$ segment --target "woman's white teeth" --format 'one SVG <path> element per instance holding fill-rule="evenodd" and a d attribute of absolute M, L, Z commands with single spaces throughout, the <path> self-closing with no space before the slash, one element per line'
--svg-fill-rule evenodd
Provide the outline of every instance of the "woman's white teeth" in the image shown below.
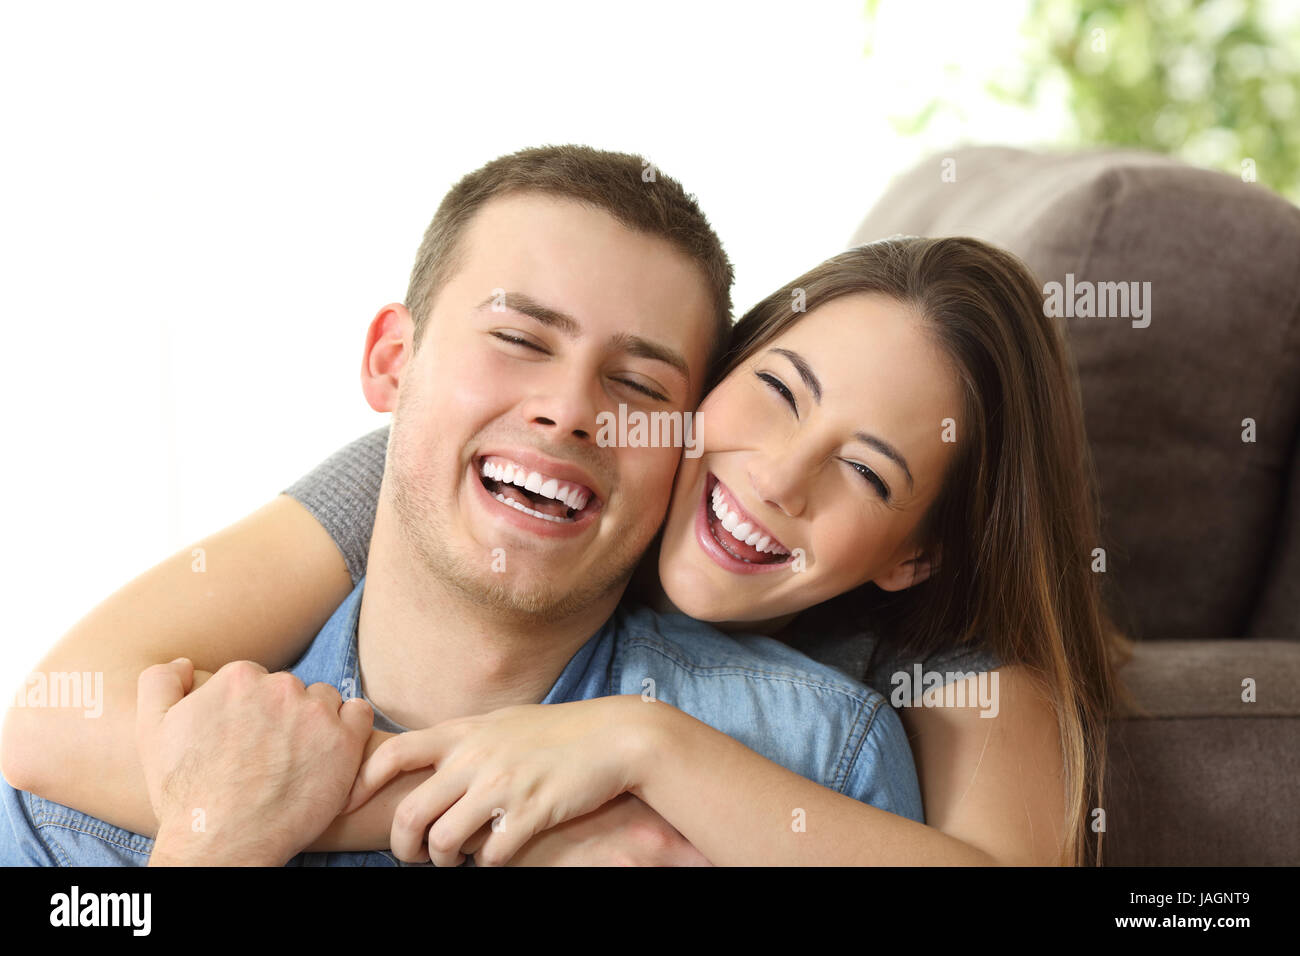
<path fill-rule="evenodd" d="M 781 548 L 773 546 L 771 537 L 755 529 L 749 521 L 742 522 L 736 511 L 728 507 L 720 488 L 715 484 L 712 494 L 712 509 L 724 529 L 735 539 L 764 553 L 783 555 L 788 553 Z"/>
<path fill-rule="evenodd" d="M 481 467 L 482 475 L 501 483 L 511 484 L 552 499 L 560 501 L 576 511 L 580 511 L 587 505 L 588 495 L 578 487 L 545 476 L 538 472 L 530 472 L 522 466 L 511 463 L 501 464 L 484 461 Z M 539 514 L 523 506 L 515 505 L 519 508 L 533 514 Z M 540 515 L 549 518 L 554 516 Z M 499 499 L 504 497 L 498 494 Z"/>

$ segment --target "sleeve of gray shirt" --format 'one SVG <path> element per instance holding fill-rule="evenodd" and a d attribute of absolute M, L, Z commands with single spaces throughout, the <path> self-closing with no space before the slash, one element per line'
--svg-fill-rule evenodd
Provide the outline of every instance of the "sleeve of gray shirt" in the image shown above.
<path fill-rule="evenodd" d="M 900 652 L 901 648 L 876 630 L 869 615 L 847 608 L 844 602 L 834 600 L 802 613 L 780 637 L 812 658 L 837 669 L 848 676 L 865 684 L 890 699 L 896 676 L 901 673 L 913 675 L 915 665 L 920 664 L 923 673 L 940 673 L 945 686 L 960 674 L 996 670 L 1002 663 L 984 642 L 970 646 L 939 650 L 924 658 Z"/>
<path fill-rule="evenodd" d="M 385 426 L 357 439 L 336 452 L 282 492 L 300 502 L 330 534 L 342 554 L 354 585 L 364 576 L 379 493 L 385 466 L 389 428 Z"/>
<path fill-rule="evenodd" d="M 985 644 L 942 650 L 924 659 L 889 654 L 886 647 L 879 647 L 871 660 L 867 674 L 866 684 L 891 699 L 891 692 L 902 673 L 913 677 L 915 665 L 920 665 L 922 674 L 940 674 L 939 685 L 945 685 L 967 674 L 995 670 L 999 667 L 1001 662 Z"/>

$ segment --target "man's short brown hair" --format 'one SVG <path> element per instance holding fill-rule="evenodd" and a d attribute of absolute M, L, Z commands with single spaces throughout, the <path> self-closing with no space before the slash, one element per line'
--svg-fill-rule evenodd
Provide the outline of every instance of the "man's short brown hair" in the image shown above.
<path fill-rule="evenodd" d="M 459 240 L 475 213 L 490 199 L 510 193 L 535 192 L 576 200 L 603 210 L 628 227 L 666 240 L 699 265 L 709 286 L 715 313 L 715 334 L 710 356 L 710 369 L 727 344 L 731 326 L 733 270 L 721 244 L 693 196 L 639 155 L 599 150 L 578 144 L 528 148 L 493 160 L 462 178 L 445 195 L 424 235 L 411 275 L 405 304 L 412 316 L 417 348 L 438 292 L 461 264 Z"/>

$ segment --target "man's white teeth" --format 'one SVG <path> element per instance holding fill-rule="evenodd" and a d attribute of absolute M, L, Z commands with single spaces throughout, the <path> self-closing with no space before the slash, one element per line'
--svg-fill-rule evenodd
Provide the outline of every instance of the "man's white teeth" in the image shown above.
<path fill-rule="evenodd" d="M 506 498 L 502 493 L 496 493 L 494 496 L 497 500 L 514 508 L 530 515 L 550 521 L 561 523 L 571 523 L 574 519 L 565 517 L 548 515 L 527 507 L 519 502 Z"/>
<path fill-rule="evenodd" d="M 588 495 L 578 487 L 543 475 L 537 471 L 529 472 L 522 466 L 508 462 L 504 464 L 489 462 L 485 460 L 482 464 L 482 475 L 501 483 L 512 484 L 543 496 L 557 500 L 576 511 L 580 511 L 587 505 Z"/>
<path fill-rule="evenodd" d="M 742 522 L 737 512 L 728 507 L 720 488 L 715 484 L 712 494 L 712 509 L 724 529 L 735 539 L 761 552 L 779 555 L 784 555 L 788 553 L 777 546 L 772 545 L 772 538 L 758 530 L 748 521 Z"/>

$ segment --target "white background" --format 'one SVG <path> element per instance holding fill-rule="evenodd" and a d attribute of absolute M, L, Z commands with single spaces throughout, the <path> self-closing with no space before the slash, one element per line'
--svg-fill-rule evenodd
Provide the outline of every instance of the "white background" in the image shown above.
<path fill-rule="evenodd" d="M 576 142 L 643 153 L 697 195 L 737 266 L 736 310 L 840 249 L 891 176 L 946 141 L 1024 142 L 1052 138 L 1065 113 L 1059 106 L 1030 119 L 980 105 L 976 93 L 991 71 L 1016 62 L 1023 0 L 973 4 L 885 3 L 872 39 L 859 1 L 773 4 L 688 2 L 644 4 L 502 3 L 0 3 L 0 311 L 4 342 L 4 626 L 0 630 L 0 687 L 14 687 L 43 651 L 95 603 L 160 559 L 259 506 L 337 447 L 387 420 L 368 409 L 357 385 L 364 330 L 382 304 L 402 300 L 414 252 L 440 197 L 457 178 L 496 155 L 543 142 Z M 972 91 L 966 125 L 905 139 L 889 123 L 939 92 Z"/>

